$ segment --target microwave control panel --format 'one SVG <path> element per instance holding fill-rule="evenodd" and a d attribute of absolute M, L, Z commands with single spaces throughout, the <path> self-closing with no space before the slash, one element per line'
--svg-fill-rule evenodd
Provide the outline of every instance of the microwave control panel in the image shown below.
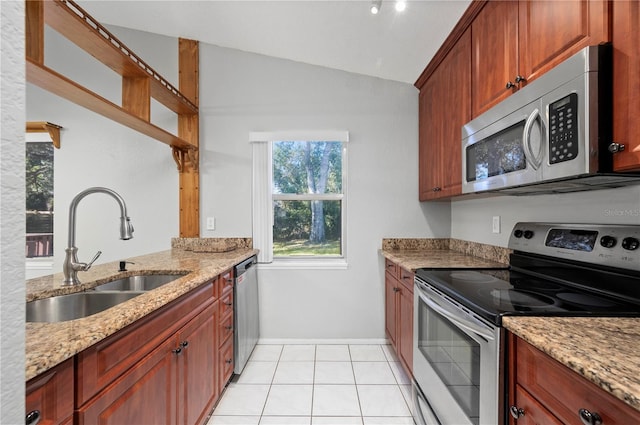
<path fill-rule="evenodd" d="M 571 160 L 577 157 L 579 152 L 577 119 L 578 97 L 577 93 L 572 93 L 567 96 L 550 104 L 549 107 L 549 164 L 559 163 Z"/>

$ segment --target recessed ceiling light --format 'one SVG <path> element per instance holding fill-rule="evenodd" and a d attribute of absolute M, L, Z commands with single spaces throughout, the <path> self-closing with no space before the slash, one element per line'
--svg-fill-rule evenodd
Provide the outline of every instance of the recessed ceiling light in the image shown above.
<path fill-rule="evenodd" d="M 372 0 L 370 10 L 373 15 L 378 14 L 380 10 L 382 0 Z"/>
<path fill-rule="evenodd" d="M 396 1 L 395 6 L 396 11 L 401 12 L 405 10 L 406 8 L 406 1 L 401 0 L 397 0 L 399 1 Z"/>

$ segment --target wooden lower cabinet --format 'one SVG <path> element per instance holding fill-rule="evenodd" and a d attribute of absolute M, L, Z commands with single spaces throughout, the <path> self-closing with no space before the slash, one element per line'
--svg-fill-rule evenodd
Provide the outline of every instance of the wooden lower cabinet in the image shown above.
<path fill-rule="evenodd" d="M 177 360 L 176 355 L 172 351 L 175 347 L 175 341 L 171 339 L 166 341 L 114 382 L 80 408 L 77 412 L 77 425 L 106 424 L 150 424 L 176 424 L 176 396 L 178 389 L 176 364 Z"/>
<path fill-rule="evenodd" d="M 549 424 L 576 424 L 589 423 L 581 421 L 579 411 L 583 409 L 600 416 L 603 425 L 627 425 L 640 423 L 640 411 L 636 410 L 520 338 L 510 333 L 508 337 L 509 360 L 508 391 L 509 400 L 508 404 L 518 418 L 509 415 L 510 425 Z"/>
<path fill-rule="evenodd" d="M 30 380 L 26 384 L 26 391 L 25 412 L 26 418 L 25 422 L 27 425 L 37 423 L 51 425 L 62 425 L 71 424 L 73 420 L 73 410 L 74 406 L 73 399 L 74 390 L 73 369 L 74 364 L 73 359 L 69 359 L 64 362 L 42 374 Z"/>
<path fill-rule="evenodd" d="M 407 373 L 411 376 L 413 367 L 413 273 L 403 269 L 391 261 L 386 259 L 385 286 L 385 332 L 401 363 Z"/>
<path fill-rule="evenodd" d="M 233 344 L 233 274 L 230 270 L 156 311 L 144 317 L 41 375 L 27 382 L 26 413 L 40 412 L 40 425 L 157 425 L 204 425 L 211 411 L 231 377 L 234 369 Z"/>

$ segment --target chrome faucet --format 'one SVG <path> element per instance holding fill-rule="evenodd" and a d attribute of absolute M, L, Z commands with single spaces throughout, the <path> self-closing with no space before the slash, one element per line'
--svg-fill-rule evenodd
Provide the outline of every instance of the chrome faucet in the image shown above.
<path fill-rule="evenodd" d="M 126 204 L 121 196 L 113 190 L 102 187 L 91 187 L 77 194 L 71 202 L 69 210 L 68 246 L 65 251 L 66 255 L 63 267 L 64 278 L 63 285 L 76 285 L 80 283 L 76 273 L 79 271 L 88 271 L 101 254 L 99 250 L 89 263 L 82 263 L 77 260 L 77 248 L 75 244 L 76 210 L 79 203 L 86 196 L 93 193 L 104 193 L 110 195 L 118 202 L 121 211 L 120 224 L 120 239 L 127 240 L 133 238 L 133 233 L 134 229 L 127 214 Z"/>

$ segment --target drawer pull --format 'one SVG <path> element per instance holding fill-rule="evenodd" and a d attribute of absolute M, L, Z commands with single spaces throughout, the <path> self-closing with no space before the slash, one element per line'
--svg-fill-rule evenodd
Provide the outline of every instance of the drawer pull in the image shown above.
<path fill-rule="evenodd" d="M 224 361 L 226 362 L 224 363 L 231 364 L 232 363 L 232 359 L 228 359 Z"/>
<path fill-rule="evenodd" d="M 224 304 L 227 306 L 231 306 L 234 304 L 231 302 L 225 302 Z"/>
<path fill-rule="evenodd" d="M 188 341 L 184 341 L 180 344 L 182 348 L 186 348 L 189 344 L 189 342 Z"/>
<path fill-rule="evenodd" d="M 401 290 L 399 288 L 395 287 L 393 289 L 394 292 L 398 292 Z"/>
<path fill-rule="evenodd" d="M 230 331 L 231 330 L 234 328 L 231 326 L 225 326 L 225 329 Z"/>
<path fill-rule="evenodd" d="M 39 423 L 41 418 L 41 414 L 39 410 L 35 410 L 28 413 L 25 420 L 26 425 L 35 425 Z"/>
<path fill-rule="evenodd" d="M 175 354 L 178 355 L 182 352 L 182 348 L 178 347 L 180 348 L 177 348 L 171 351 Z"/>
<path fill-rule="evenodd" d="M 597 412 L 590 412 L 589 410 L 581 408 L 578 412 L 581 422 L 585 425 L 602 425 L 602 419 Z"/>
<path fill-rule="evenodd" d="M 525 415 L 525 410 L 514 405 L 511 405 L 509 409 L 511 416 L 516 420 Z"/>

